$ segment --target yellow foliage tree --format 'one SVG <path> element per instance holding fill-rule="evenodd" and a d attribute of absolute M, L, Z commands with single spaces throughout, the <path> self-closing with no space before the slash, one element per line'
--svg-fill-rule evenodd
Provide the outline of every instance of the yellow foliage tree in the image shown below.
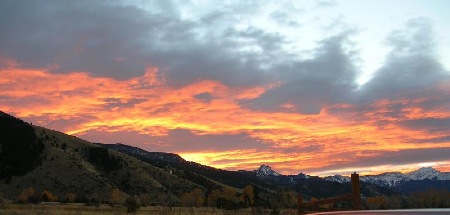
<path fill-rule="evenodd" d="M 236 196 L 237 193 L 236 190 L 230 187 L 226 187 L 222 189 L 222 197 L 223 197 L 228 200 L 233 200 Z"/>
<path fill-rule="evenodd" d="M 249 185 L 248 185 L 244 187 L 243 191 L 244 201 L 248 206 L 252 206 L 254 203 L 254 193 L 253 186 Z"/>
<path fill-rule="evenodd" d="M 111 188 L 110 199 L 110 203 L 113 205 L 121 205 L 125 203 L 126 198 L 118 188 L 113 188 L 112 190 Z"/>
<path fill-rule="evenodd" d="M 43 202 L 44 201 L 53 202 L 57 201 L 57 197 L 54 194 L 47 190 L 44 190 L 41 194 Z"/>
<path fill-rule="evenodd" d="M 185 192 L 181 197 L 181 205 L 185 207 L 193 207 L 195 203 L 195 201 L 191 192 Z"/>
<path fill-rule="evenodd" d="M 29 188 L 24 189 L 21 194 L 17 197 L 18 202 L 23 203 L 27 203 L 30 197 L 34 196 L 35 195 L 35 191 L 33 187 L 29 187 Z"/>
<path fill-rule="evenodd" d="M 193 192 L 188 192 L 184 193 L 181 197 L 181 203 L 183 206 L 190 207 L 200 207 L 204 205 L 205 200 L 204 195 L 202 190 L 198 188 L 197 188 L 192 191 Z"/>
<path fill-rule="evenodd" d="M 76 193 L 72 192 L 70 192 L 66 194 L 66 198 L 67 202 L 73 203 L 74 201 L 75 203 L 76 197 Z"/>
<path fill-rule="evenodd" d="M 211 207 L 215 207 L 216 206 L 216 202 L 219 197 L 220 197 L 221 193 L 221 191 L 219 190 L 214 190 L 208 195 L 207 202 L 207 206 Z"/>
<path fill-rule="evenodd" d="M 207 205 L 211 207 L 212 205 L 212 207 L 216 206 L 216 203 L 219 198 L 225 199 L 225 200 L 234 202 L 238 203 L 239 199 L 237 195 L 237 191 L 233 188 L 229 187 L 225 187 L 220 190 L 213 190 L 208 196 L 207 201 Z"/>
<path fill-rule="evenodd" d="M 192 191 L 195 201 L 195 205 L 196 207 L 200 207 L 204 206 L 205 199 L 204 194 L 202 190 L 198 188 L 197 188 Z"/>
<path fill-rule="evenodd" d="M 371 197 L 367 198 L 367 205 L 369 209 L 379 209 L 385 207 L 385 198 L 382 196 L 374 196 L 376 197 Z"/>

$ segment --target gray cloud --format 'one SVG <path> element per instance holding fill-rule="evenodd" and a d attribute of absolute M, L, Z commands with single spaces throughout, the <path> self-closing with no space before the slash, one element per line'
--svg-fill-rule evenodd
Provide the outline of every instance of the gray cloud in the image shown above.
<path fill-rule="evenodd" d="M 448 136 L 436 137 L 437 138 L 416 139 L 411 139 L 407 141 L 418 143 L 445 143 L 450 142 L 450 135 L 446 135 Z"/>
<path fill-rule="evenodd" d="M 277 77 L 282 81 L 281 85 L 267 91 L 259 98 L 249 101 L 242 102 L 250 106 L 255 109 L 259 109 L 269 111 L 278 111 L 282 109 L 281 104 L 288 103 L 295 105 L 294 112 L 299 112 L 316 114 L 319 113 L 322 107 L 328 104 L 345 101 L 356 88 L 355 77 L 357 71 L 352 62 L 352 56 L 344 51 L 342 44 L 347 39 L 348 33 L 329 38 L 321 42 L 321 46 L 317 49 L 314 57 L 310 60 L 297 60 L 280 64 L 273 70 L 277 72 Z"/>
<path fill-rule="evenodd" d="M 402 31 L 393 31 L 386 42 L 392 47 L 392 51 L 388 55 L 383 66 L 379 69 L 371 80 L 362 87 L 360 99 L 367 101 L 373 99 L 402 97 L 404 92 L 419 91 L 424 90 L 428 87 L 435 85 L 443 80 L 449 79 L 449 74 L 436 59 L 434 51 L 434 43 L 433 38 L 432 23 L 426 19 L 422 18 L 409 20 L 406 25 L 406 29 Z"/>
<path fill-rule="evenodd" d="M 213 97 L 210 93 L 206 92 L 205 92 L 203 93 L 202 93 L 194 95 L 195 98 L 200 100 L 206 103 L 209 103 L 213 98 Z"/>
<path fill-rule="evenodd" d="M 146 66 L 156 66 L 162 69 L 169 84 L 181 86 L 203 79 L 218 80 L 229 85 L 253 85 L 265 82 L 264 72 L 259 65 L 270 57 L 268 52 L 277 54 L 283 39 L 279 36 L 272 35 L 255 28 L 239 31 L 235 30 L 229 20 L 236 21 L 240 15 L 232 15 L 236 12 L 247 11 L 251 7 L 257 8 L 257 2 L 240 4 L 231 10 L 225 9 L 206 16 L 213 17 L 220 23 L 211 27 L 203 18 L 198 22 L 180 19 L 175 5 L 169 3 L 151 2 L 158 10 L 152 12 L 130 5 L 125 6 L 101 1 L 84 1 L 66 2 L 56 1 L 46 2 L 5 1 L 0 8 L 0 28 L 3 32 L 0 36 L 0 49 L 2 54 L 18 61 L 25 67 L 43 67 L 50 68 L 55 72 L 87 71 L 95 75 L 113 77 L 122 79 L 142 75 Z M 263 53 L 241 52 L 240 47 L 247 45 L 257 46 L 263 48 Z"/>
<path fill-rule="evenodd" d="M 156 28 L 168 22 L 168 18 L 158 15 L 149 15 L 140 10 L 130 7 L 122 7 L 105 4 L 99 1 L 82 1 L 68 2 L 54 1 L 50 2 L 46 1 L 8 1 L 2 2 L 0 24 L 3 33 L 0 37 L 0 45 L 2 53 L 19 61 L 26 67 L 49 67 L 56 65 L 53 69 L 58 72 L 87 71 L 99 75 L 108 75 L 120 78 L 127 77 L 142 73 L 145 66 L 142 56 L 148 51 L 143 49 L 142 43 L 147 37 L 157 37 Z"/>
<path fill-rule="evenodd" d="M 446 132 L 450 131 L 450 118 L 433 118 L 427 117 L 429 118 L 425 118 L 410 120 L 405 120 L 398 123 L 401 126 L 403 126 L 409 129 L 416 130 L 424 130 L 428 132 L 429 133 L 442 132 Z"/>
<path fill-rule="evenodd" d="M 279 106 L 288 102 L 295 106 L 291 111 L 316 114 L 325 105 L 343 101 L 348 102 L 356 98 L 365 101 L 382 98 L 388 98 L 402 92 L 426 87 L 448 78 L 448 72 L 435 60 L 432 35 L 432 23 L 424 19 L 416 19 L 408 22 L 405 30 L 393 32 L 388 39 L 388 43 L 393 49 L 386 59 L 386 63 L 367 84 L 363 86 L 357 96 L 355 82 L 357 70 L 354 65 L 356 54 L 347 52 L 342 46 L 348 40 L 349 32 L 322 40 L 311 60 L 298 60 L 298 56 L 286 54 L 282 48 L 286 43 L 284 36 L 253 27 L 238 30 L 232 26 L 242 18 L 248 17 L 257 12 L 263 3 L 251 1 L 217 9 L 196 20 L 186 20 L 180 18 L 179 6 L 170 1 L 154 1 L 146 2 L 146 9 L 135 6 L 101 1 L 76 1 L 72 2 L 50 1 L 2 1 L 0 9 L 0 54 L 17 60 L 25 67 L 49 67 L 55 72 L 86 71 L 99 76 L 108 76 L 118 78 L 127 78 L 142 75 L 148 65 L 158 66 L 170 85 L 181 86 L 203 79 L 217 80 L 231 86 L 265 84 L 275 81 L 281 81 L 282 85 L 268 91 L 259 98 L 242 103 L 252 108 L 265 111 L 284 110 Z M 287 22 L 286 14 L 279 11 L 272 14 L 272 18 L 281 22 Z M 319 1 L 318 5 L 333 5 L 333 1 Z"/>

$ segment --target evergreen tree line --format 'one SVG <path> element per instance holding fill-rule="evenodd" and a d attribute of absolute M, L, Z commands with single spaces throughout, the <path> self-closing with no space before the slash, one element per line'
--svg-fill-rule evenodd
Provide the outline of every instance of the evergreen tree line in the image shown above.
<path fill-rule="evenodd" d="M 35 133 L 35 129 L 29 124 L 21 120 L 6 114 L 0 111 L 0 180 L 10 178 L 13 176 L 18 176 L 23 175 L 34 168 L 36 166 L 40 164 L 41 160 L 41 155 L 45 147 L 41 139 L 39 142 Z"/>

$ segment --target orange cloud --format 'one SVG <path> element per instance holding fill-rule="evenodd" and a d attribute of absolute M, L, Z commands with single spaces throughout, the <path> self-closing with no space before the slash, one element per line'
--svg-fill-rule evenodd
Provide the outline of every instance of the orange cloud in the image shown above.
<path fill-rule="evenodd" d="M 228 135 L 244 133 L 268 147 L 264 149 L 231 149 L 227 151 L 210 150 L 206 151 L 189 151 L 188 142 L 181 154 L 186 159 L 221 168 L 234 169 L 253 169 L 264 163 L 269 163 L 277 170 L 283 173 L 296 173 L 302 169 L 315 174 L 340 171 L 345 172 L 384 169 L 386 165 L 361 166 L 355 165 L 320 172 L 320 169 L 338 165 L 344 166 L 355 161 L 377 157 L 386 152 L 398 152 L 404 150 L 450 147 L 450 141 L 432 141 L 449 134 L 443 130 L 430 132 L 425 129 L 415 129 L 402 125 L 401 122 L 429 118 L 450 118 L 450 109 L 438 106 L 430 110 L 420 105 L 430 101 L 442 100 L 449 97 L 448 93 L 434 98 L 419 98 L 400 100 L 380 100 L 370 104 L 342 104 L 326 107 L 317 115 L 303 115 L 298 113 L 268 112 L 257 111 L 242 107 L 239 102 L 246 99 L 256 98 L 272 87 L 277 87 L 277 82 L 267 86 L 247 87 L 230 87 L 216 81 L 202 80 L 188 86 L 177 88 L 169 86 L 157 68 L 149 67 L 143 76 L 124 80 L 93 76 L 85 72 L 76 72 L 65 74 L 50 73 L 44 69 L 26 69 L 16 68 L 18 64 L 9 63 L 9 67 L 0 70 L 1 109 L 21 117 L 33 119 L 35 123 L 75 135 L 81 136 L 92 130 L 109 132 L 130 131 L 145 135 L 166 137 L 170 130 L 179 129 L 188 130 L 197 135 Z M 197 95 L 207 93 L 211 99 L 206 100 L 198 99 Z M 448 170 L 448 163 L 440 168 Z M 282 104 L 288 110 L 291 104 Z M 436 87 L 448 89 L 445 85 Z"/>

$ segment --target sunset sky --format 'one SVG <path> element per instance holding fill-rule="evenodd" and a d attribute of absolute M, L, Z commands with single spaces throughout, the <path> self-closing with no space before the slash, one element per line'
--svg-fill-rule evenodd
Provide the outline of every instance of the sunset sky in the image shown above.
<path fill-rule="evenodd" d="M 0 0 L 0 110 L 38 125 L 57 130 L 94 142 L 128 144 L 148 150 L 179 153 L 185 159 L 228 170 L 252 170 L 267 163 L 276 171 L 286 174 L 304 173 L 323 176 L 353 172 L 372 174 L 388 171 L 408 171 L 422 167 L 432 166 L 442 171 L 450 171 L 450 17 L 448 0 L 360 0 L 274 1 L 260 0 L 210 1 L 204 0 L 50 1 Z"/>

